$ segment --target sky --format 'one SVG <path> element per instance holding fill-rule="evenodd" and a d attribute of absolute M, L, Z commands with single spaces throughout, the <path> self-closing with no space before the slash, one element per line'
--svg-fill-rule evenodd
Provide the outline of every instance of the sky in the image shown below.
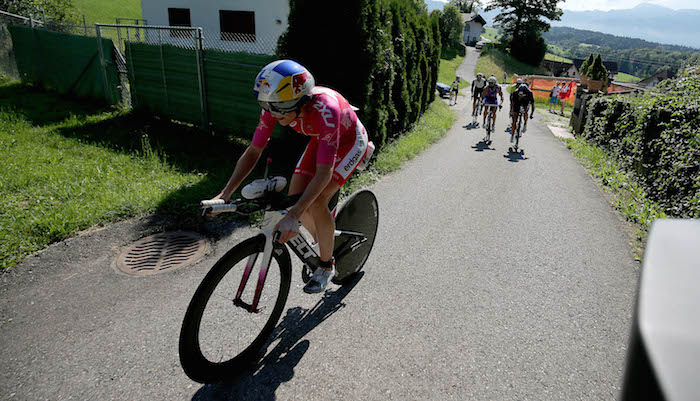
<path fill-rule="evenodd" d="M 627 9 L 632 8 L 642 3 L 649 3 L 664 6 L 673 9 L 700 9 L 700 1 L 696 0 L 567 0 L 564 2 L 560 3 L 560 7 L 567 10 L 581 11 L 584 10 L 598 10 L 607 11 L 613 9 Z"/>

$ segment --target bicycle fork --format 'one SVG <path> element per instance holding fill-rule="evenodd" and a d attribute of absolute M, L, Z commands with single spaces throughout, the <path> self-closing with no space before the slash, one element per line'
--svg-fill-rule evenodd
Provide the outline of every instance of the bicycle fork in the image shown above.
<path fill-rule="evenodd" d="M 252 303 L 249 304 L 242 300 L 242 296 L 251 274 L 260 254 L 256 253 L 250 256 L 247 261 L 245 269 L 234 300 L 234 305 L 242 308 L 251 313 L 259 313 L 258 305 L 270 265 L 274 248 L 274 243 L 280 234 L 273 232 L 276 225 L 285 215 L 286 211 L 283 212 L 266 213 L 263 221 L 262 230 L 265 236 L 265 243 L 263 253 L 263 258 L 261 262 L 260 269 Z"/>

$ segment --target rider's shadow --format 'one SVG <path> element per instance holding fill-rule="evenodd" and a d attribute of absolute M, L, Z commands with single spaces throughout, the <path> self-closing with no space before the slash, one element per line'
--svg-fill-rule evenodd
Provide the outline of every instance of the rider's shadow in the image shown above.
<path fill-rule="evenodd" d="M 267 347 L 279 340 L 271 351 L 264 350 L 260 352 L 265 355 L 262 360 L 248 368 L 234 378 L 216 383 L 203 386 L 193 397 L 193 401 L 253 400 L 268 401 L 276 400 L 275 392 L 282 383 L 290 381 L 294 375 L 294 369 L 311 345 L 307 339 L 301 340 L 304 336 L 345 305 L 341 302 L 360 281 L 365 272 L 359 272 L 357 277 L 332 292 L 326 292 L 313 308 L 309 309 L 298 307 L 289 308 L 271 336 L 266 346 Z"/>
<path fill-rule="evenodd" d="M 477 152 L 482 152 L 486 150 L 497 150 L 494 148 L 490 147 L 489 143 L 482 139 L 481 141 L 476 144 L 471 146 L 471 148 L 475 150 Z"/>
<path fill-rule="evenodd" d="M 524 154 L 524 150 L 519 148 L 518 152 L 514 151 L 512 147 L 510 147 L 507 154 L 503 155 L 503 157 L 508 159 L 508 161 L 515 163 L 528 159 Z"/>
<path fill-rule="evenodd" d="M 474 129 L 479 128 L 479 124 L 477 123 L 469 123 L 463 126 L 466 130 L 470 130 Z"/>

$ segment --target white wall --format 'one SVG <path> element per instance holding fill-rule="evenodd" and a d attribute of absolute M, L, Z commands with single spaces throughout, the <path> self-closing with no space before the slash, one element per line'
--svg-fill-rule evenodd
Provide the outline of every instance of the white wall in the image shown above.
<path fill-rule="evenodd" d="M 286 30 L 289 11 L 288 0 L 141 0 L 142 18 L 146 19 L 149 25 L 169 26 L 168 8 L 189 8 L 192 27 L 203 27 L 205 47 L 218 48 L 233 50 L 252 51 L 260 49 L 265 50 L 269 55 L 274 51 L 277 38 Z M 254 11 L 255 17 L 256 43 L 234 42 L 220 40 L 220 31 L 219 10 L 244 11 Z"/>
<path fill-rule="evenodd" d="M 469 43 L 481 40 L 481 35 L 485 30 L 482 25 L 474 21 L 465 22 L 465 27 L 463 33 L 463 42 Z M 469 28 L 467 31 L 467 26 Z"/>

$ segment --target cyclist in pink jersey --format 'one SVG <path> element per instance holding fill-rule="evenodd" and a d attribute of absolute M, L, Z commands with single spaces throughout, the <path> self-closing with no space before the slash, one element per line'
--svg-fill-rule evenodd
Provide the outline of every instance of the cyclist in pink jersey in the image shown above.
<path fill-rule="evenodd" d="M 300 221 L 309 231 L 319 244 L 321 264 L 303 290 L 309 293 L 321 292 L 336 273 L 333 259 L 335 222 L 328 205 L 329 201 L 346 181 L 367 153 L 368 145 L 367 134 L 352 107 L 344 97 L 332 89 L 316 86 L 313 77 L 306 68 L 291 60 L 279 60 L 265 66 L 256 77 L 254 93 L 262 109 L 259 122 L 251 144 L 239 159 L 232 175 L 225 187 L 214 199 L 228 200 L 255 166 L 277 122 L 311 138 L 296 167 L 290 183 L 289 195 L 302 194 L 300 198 L 277 227 L 280 234 L 279 242 L 284 243 L 298 234 Z"/>

